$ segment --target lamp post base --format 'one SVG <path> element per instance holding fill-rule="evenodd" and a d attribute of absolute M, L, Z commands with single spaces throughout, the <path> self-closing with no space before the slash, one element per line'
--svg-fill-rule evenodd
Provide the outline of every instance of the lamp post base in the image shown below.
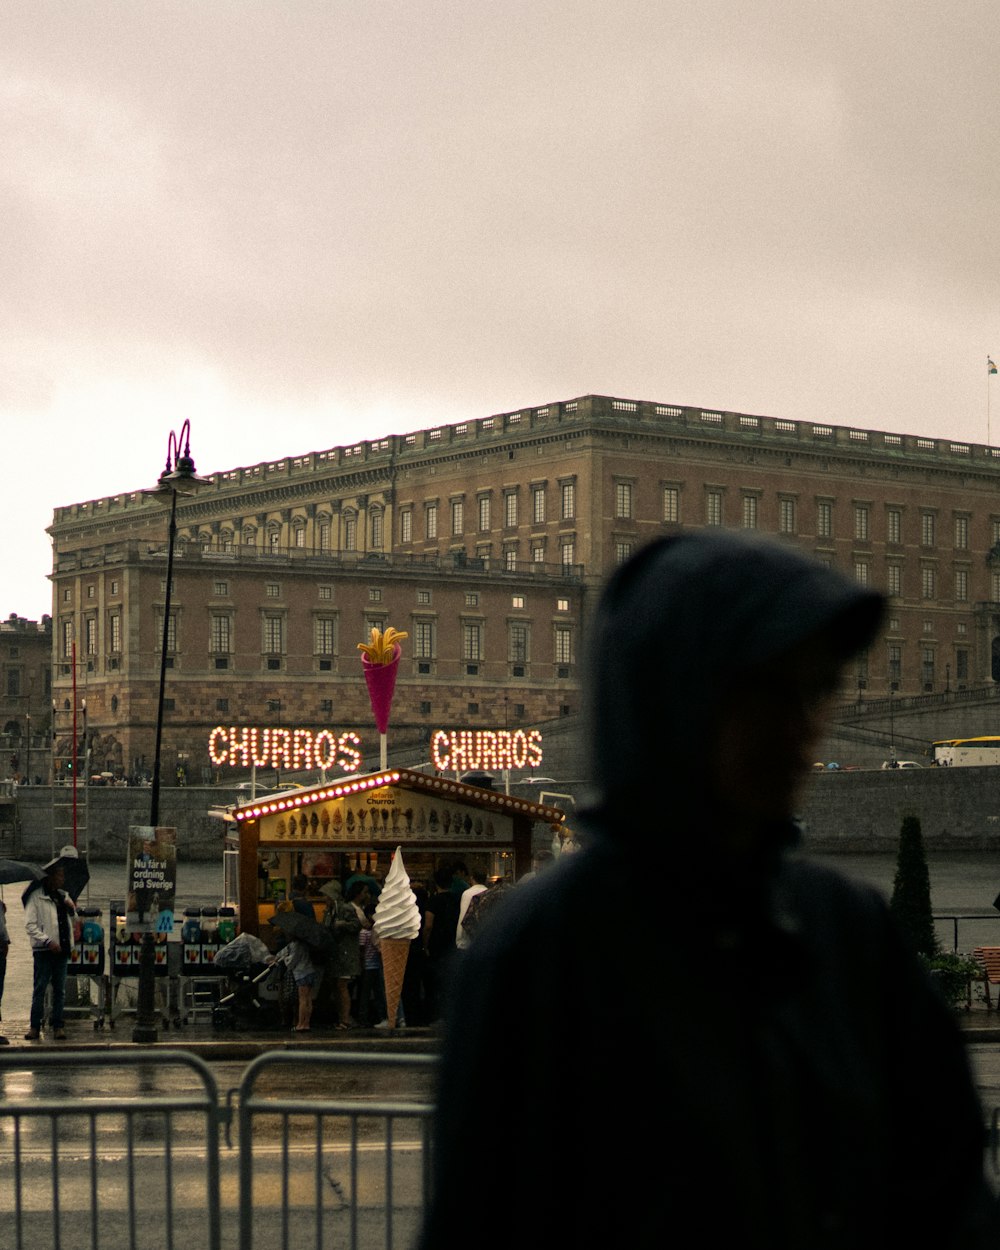
<path fill-rule="evenodd" d="M 136 1022 L 132 1035 L 133 1044 L 153 1044 L 158 1042 L 158 1014 L 155 1007 L 155 939 L 152 933 L 148 932 L 143 935 L 141 948 Z"/>

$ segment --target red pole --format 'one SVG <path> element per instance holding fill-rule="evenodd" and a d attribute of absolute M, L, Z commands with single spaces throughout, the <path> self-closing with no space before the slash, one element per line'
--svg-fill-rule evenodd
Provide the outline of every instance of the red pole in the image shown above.
<path fill-rule="evenodd" d="M 72 685 L 72 739 L 73 781 L 72 816 L 73 846 L 77 847 L 77 799 L 78 767 L 79 761 L 77 743 L 77 681 L 76 642 L 74 637 L 71 647 Z"/>

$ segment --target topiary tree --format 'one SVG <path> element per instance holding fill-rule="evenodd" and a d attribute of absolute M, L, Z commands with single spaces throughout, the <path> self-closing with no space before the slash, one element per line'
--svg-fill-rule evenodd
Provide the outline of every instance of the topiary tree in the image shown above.
<path fill-rule="evenodd" d="M 901 827 L 896 870 L 890 907 L 902 929 L 907 933 L 917 952 L 931 959 L 938 953 L 939 947 L 932 916 L 929 875 L 919 818 L 911 815 L 904 818 Z"/>

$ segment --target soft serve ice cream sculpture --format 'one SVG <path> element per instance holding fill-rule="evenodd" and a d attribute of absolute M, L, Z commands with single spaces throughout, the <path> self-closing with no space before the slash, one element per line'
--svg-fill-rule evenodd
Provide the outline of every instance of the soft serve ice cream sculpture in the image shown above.
<path fill-rule="evenodd" d="M 388 1028 L 394 1028 L 411 941 L 419 935 L 420 917 L 417 901 L 404 866 L 401 848 L 397 846 L 390 869 L 379 895 L 374 915 L 374 928 L 378 937 L 382 957 L 386 996 Z"/>

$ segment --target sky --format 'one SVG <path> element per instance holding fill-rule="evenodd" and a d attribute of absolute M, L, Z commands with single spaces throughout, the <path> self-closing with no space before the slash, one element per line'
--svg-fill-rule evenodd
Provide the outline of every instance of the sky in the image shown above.
<path fill-rule="evenodd" d="M 575 0 L 3 0 L 0 23 L 0 414 L 7 459 L 0 495 L 0 617 L 50 612 L 48 525 L 55 507 L 152 485 L 164 465 L 169 432 L 191 420 L 193 457 L 203 473 L 592 393 L 980 442 L 1000 439 L 1000 388 L 985 363 L 1000 356 L 1000 152 L 997 141 L 999 8 L 990 0 L 840 0 L 832 5 L 782 0 Z"/>

